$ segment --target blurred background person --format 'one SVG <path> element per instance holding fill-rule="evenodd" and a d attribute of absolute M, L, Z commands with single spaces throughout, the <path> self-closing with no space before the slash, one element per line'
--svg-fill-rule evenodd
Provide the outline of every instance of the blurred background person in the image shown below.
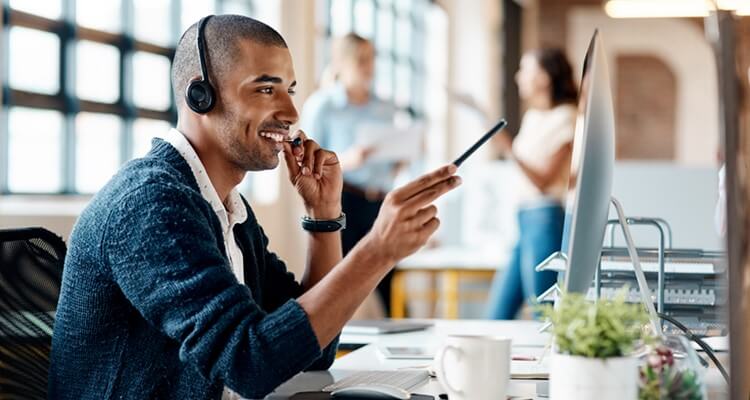
<path fill-rule="evenodd" d="M 506 130 L 496 137 L 499 147 L 517 166 L 515 179 L 507 186 L 514 194 L 520 236 L 505 271 L 495 275 L 490 293 L 487 317 L 491 319 L 513 319 L 526 299 L 533 299 L 554 284 L 558 275 L 554 272 L 536 272 L 533 268 L 551 254 L 560 250 L 564 220 L 564 202 L 568 185 L 568 178 L 577 113 L 577 92 L 571 67 L 561 49 L 541 49 L 527 52 L 520 61 L 520 68 L 515 77 L 521 98 L 527 107 L 519 132 L 514 140 Z"/>
<path fill-rule="evenodd" d="M 386 193 L 392 189 L 394 179 L 402 163 L 398 162 L 372 159 L 374 147 L 361 145 L 358 139 L 367 128 L 392 126 L 397 109 L 393 104 L 376 98 L 372 90 L 374 74 L 375 49 L 370 41 L 353 32 L 335 40 L 332 52 L 332 60 L 323 76 L 320 89 L 309 97 L 305 104 L 301 120 L 301 127 L 307 135 L 318 141 L 322 147 L 336 152 L 340 160 L 344 179 L 342 199 L 343 212 L 347 215 L 347 227 L 342 232 L 342 247 L 345 256 L 371 228 L 380 208 Z M 378 285 L 377 290 L 386 315 L 390 315 L 390 290 L 393 270 Z"/>

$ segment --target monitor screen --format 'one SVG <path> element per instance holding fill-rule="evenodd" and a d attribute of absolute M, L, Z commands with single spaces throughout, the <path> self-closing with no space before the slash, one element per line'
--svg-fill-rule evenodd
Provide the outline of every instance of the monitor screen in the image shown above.
<path fill-rule="evenodd" d="M 600 257 L 602 244 L 608 216 L 614 165 L 614 117 L 609 76 L 599 33 L 595 31 L 584 60 L 579 96 L 578 116 L 573 144 L 569 176 L 569 184 L 561 249 L 568 259 L 564 282 L 565 291 L 585 293 L 590 286 Z"/>

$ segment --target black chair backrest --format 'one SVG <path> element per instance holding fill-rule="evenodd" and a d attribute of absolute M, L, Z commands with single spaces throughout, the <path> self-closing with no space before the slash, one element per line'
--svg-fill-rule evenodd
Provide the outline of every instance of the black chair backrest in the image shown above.
<path fill-rule="evenodd" d="M 66 248 L 63 240 L 53 233 L 42 228 L 24 228 L 18 229 L 0 230 L 0 399 L 46 399 L 49 364 L 49 358 L 55 311 L 59 295 Z"/>

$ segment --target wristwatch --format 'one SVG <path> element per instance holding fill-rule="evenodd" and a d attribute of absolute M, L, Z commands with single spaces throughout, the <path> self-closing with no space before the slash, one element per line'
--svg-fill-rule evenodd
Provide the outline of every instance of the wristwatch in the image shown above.
<path fill-rule="evenodd" d="M 346 228 L 346 215 L 343 212 L 338 218 L 329 220 L 314 219 L 307 216 L 302 217 L 301 224 L 303 229 L 310 232 L 335 232 Z"/>

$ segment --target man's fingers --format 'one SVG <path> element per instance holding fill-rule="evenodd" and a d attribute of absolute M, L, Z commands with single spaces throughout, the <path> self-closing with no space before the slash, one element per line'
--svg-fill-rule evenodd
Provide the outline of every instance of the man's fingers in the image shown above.
<path fill-rule="evenodd" d="M 411 218 L 411 222 L 418 228 L 420 228 L 437 215 L 438 208 L 434 205 L 429 206 L 421 209 L 416 213 L 414 217 Z"/>
<path fill-rule="evenodd" d="M 423 225 L 423 227 L 420 232 L 422 236 L 422 240 L 426 242 L 428 238 L 432 236 L 439 227 L 440 225 L 440 221 L 437 217 L 433 217 Z"/>
<path fill-rule="evenodd" d="M 302 163 L 302 171 L 303 175 L 311 175 L 313 170 L 317 151 L 321 148 L 315 141 L 307 139 L 303 142 L 304 152 Z"/>
<path fill-rule="evenodd" d="M 284 159 L 289 172 L 289 176 L 293 178 L 297 176 L 299 173 L 300 168 L 297 162 L 297 158 L 293 153 L 293 149 L 290 143 L 286 142 L 282 144 L 283 146 Z"/>
<path fill-rule="evenodd" d="M 462 179 L 458 176 L 452 176 L 429 187 L 409 199 L 404 203 L 404 207 L 408 209 L 418 209 L 423 207 L 428 204 L 432 203 L 446 193 L 461 185 Z"/>
<path fill-rule="evenodd" d="M 325 151 L 319 148 L 315 153 L 314 162 L 312 170 L 312 173 L 317 180 L 322 176 L 322 167 L 326 157 Z"/>
<path fill-rule="evenodd" d="M 418 194 L 424 190 L 449 177 L 455 174 L 457 167 L 452 164 L 448 164 L 430 173 L 426 174 L 421 177 L 394 191 L 392 197 L 397 202 L 403 202 Z"/>
<path fill-rule="evenodd" d="M 334 153 L 327 151 L 323 149 L 318 149 L 315 154 L 314 164 L 313 169 L 313 174 L 317 180 L 323 175 L 323 166 L 326 165 L 335 164 L 337 161 Z"/>
<path fill-rule="evenodd" d="M 300 165 L 304 154 L 304 147 L 302 144 L 308 139 L 305 133 L 301 130 L 296 130 L 296 137 L 300 139 L 300 145 L 292 147 L 298 165 Z"/>

